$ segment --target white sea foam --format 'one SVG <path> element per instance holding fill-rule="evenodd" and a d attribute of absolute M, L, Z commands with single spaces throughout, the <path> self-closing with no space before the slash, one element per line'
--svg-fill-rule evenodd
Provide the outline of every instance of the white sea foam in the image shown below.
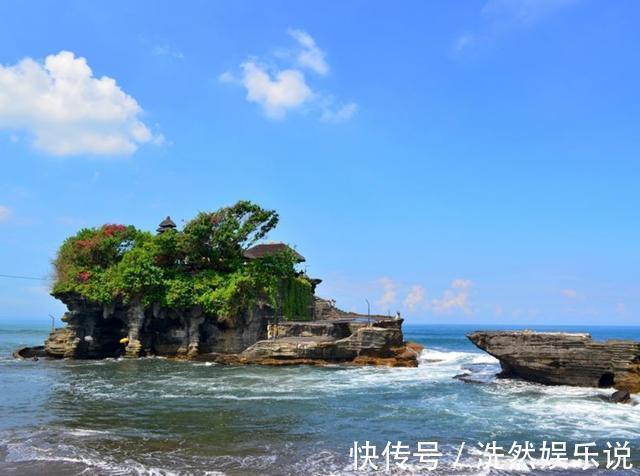
<path fill-rule="evenodd" d="M 477 364 L 483 363 L 484 364 L 498 364 L 499 360 L 494 357 L 490 355 L 486 355 L 482 354 L 476 356 L 472 358 L 472 363 Z"/>
<path fill-rule="evenodd" d="M 401 466 L 396 465 L 394 461 L 390 461 L 389 470 L 386 469 L 386 464 L 383 458 L 376 461 L 377 471 L 369 467 L 355 469 L 352 462 L 345 465 L 343 459 L 334 453 L 325 452 L 317 457 L 305 459 L 293 468 L 300 470 L 291 474 L 308 474 L 334 476 L 356 476 L 364 474 L 392 474 L 396 476 L 408 476 L 434 474 L 450 474 L 458 476 L 475 476 L 537 473 L 541 470 L 552 472 L 574 470 L 582 472 L 583 461 L 572 459 L 560 462 L 551 467 L 547 462 L 537 459 L 528 463 L 514 461 L 507 455 L 490 465 L 478 464 L 483 459 L 480 451 L 472 449 L 469 454 L 463 457 L 456 463 L 454 458 L 441 458 L 436 469 L 432 471 L 427 470 L 425 465 L 409 461 Z"/>
<path fill-rule="evenodd" d="M 498 382 L 496 392 L 504 391 L 511 398 L 508 404 L 514 412 L 528 414 L 536 419 L 536 427 L 552 433 L 560 432 L 567 438 L 581 439 L 588 435 L 595 438 L 633 439 L 640 437 L 640 408 L 637 397 L 632 400 L 635 405 L 617 405 L 606 401 L 612 390 L 561 386 L 546 386 L 521 381 L 503 380 Z"/>
<path fill-rule="evenodd" d="M 125 458 L 119 461 L 112 456 L 103 455 L 89 448 L 82 448 L 59 442 L 53 446 L 46 444 L 42 446 L 49 438 L 45 435 L 37 434 L 27 438 L 20 438 L 16 441 L 5 443 L 6 456 L 4 461 L 16 463 L 38 462 L 67 464 L 81 467 L 81 474 L 107 474 L 116 476 L 120 475 L 151 476 L 185 476 L 193 474 L 187 471 L 169 469 L 155 464 L 148 464 L 129 458 Z M 197 473 L 209 476 L 225 476 L 223 471 L 203 470 Z M 78 430 L 74 436 L 87 436 L 88 434 L 101 433 L 90 430 Z M 45 439 L 37 438 L 44 435 Z M 70 434 L 75 432 L 66 432 Z"/>
<path fill-rule="evenodd" d="M 426 382 L 436 382 L 446 380 L 460 373 L 463 365 L 474 363 L 494 363 L 495 361 L 475 353 L 457 352 L 448 352 L 436 350 L 424 350 L 419 357 L 420 367 L 414 368 L 359 367 L 329 369 L 289 368 L 285 369 L 244 368 L 224 373 L 225 368 L 216 366 L 217 373 L 210 378 L 194 378 L 189 375 L 175 374 L 158 382 L 165 389 L 170 386 L 174 391 L 170 394 L 181 394 L 174 390 L 180 390 L 194 398 L 198 393 L 207 394 L 236 394 L 239 390 L 244 394 L 264 397 L 264 393 L 281 395 L 310 393 L 313 397 L 323 394 L 337 394 L 347 391 L 377 389 L 387 386 L 396 388 L 400 385 L 420 385 Z"/>
<path fill-rule="evenodd" d="M 80 437 L 84 437 L 99 436 L 108 434 L 108 432 L 107 431 L 103 431 L 87 429 L 83 429 L 77 428 L 79 429 L 73 429 L 66 432 L 68 434 L 72 436 Z"/>
<path fill-rule="evenodd" d="M 227 394 L 228 395 L 206 395 L 192 396 L 191 398 L 207 400 L 207 399 L 220 400 L 236 400 L 240 401 L 265 400 L 284 401 L 307 400 L 313 400 L 316 398 L 311 396 L 278 395 L 243 396 Z M 160 397 L 164 399 L 184 399 L 186 395 L 180 394 L 173 394 L 164 393 Z"/>
<path fill-rule="evenodd" d="M 431 349 L 424 349 L 421 353 L 419 357 L 420 362 L 431 363 L 448 363 L 460 361 L 474 354 L 465 352 L 443 351 Z"/>

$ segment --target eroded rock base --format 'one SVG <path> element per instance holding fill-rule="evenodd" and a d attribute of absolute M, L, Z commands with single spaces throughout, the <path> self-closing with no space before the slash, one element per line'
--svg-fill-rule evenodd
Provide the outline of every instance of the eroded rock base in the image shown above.
<path fill-rule="evenodd" d="M 37 355 L 55 358 L 93 359 L 107 358 L 157 356 L 181 359 L 213 361 L 224 364 L 296 365 L 327 365 L 331 364 L 374 365 L 416 367 L 422 346 L 403 342 L 402 319 L 383 316 L 367 316 L 346 313 L 337 309 L 328 301 L 315 297 L 315 321 L 288 321 L 272 324 L 275 318 L 273 310 L 267 303 L 259 303 L 232 319 L 206 315 L 198 308 L 185 310 L 165 309 L 159 306 L 143 306 L 140 300 L 127 304 L 118 303 L 108 306 L 90 302 L 74 294 L 61 296 L 69 310 L 63 317 L 66 327 L 52 331 L 43 348 L 25 348 L 15 354 L 19 359 Z"/>

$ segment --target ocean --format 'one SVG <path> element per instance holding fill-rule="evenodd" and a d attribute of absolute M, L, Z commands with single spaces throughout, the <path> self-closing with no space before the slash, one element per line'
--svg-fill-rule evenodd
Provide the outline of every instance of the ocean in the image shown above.
<path fill-rule="evenodd" d="M 152 358 L 133 360 L 77 361 L 21 361 L 10 358 L 16 347 L 42 343 L 48 332 L 47 327 L 0 321 L 0 475 L 244 475 L 437 474 L 640 474 L 640 406 L 613 404 L 604 399 L 613 391 L 593 388 L 552 387 L 493 377 L 499 369 L 497 361 L 473 346 L 464 334 L 493 326 L 405 325 L 405 337 L 425 345 L 418 368 L 335 367 L 234 367 Z M 640 328 L 608 327 L 535 327 L 531 329 L 590 332 L 595 339 L 620 338 L 640 340 Z M 568 460 L 558 460 L 556 469 L 540 469 L 539 449 L 543 444 L 566 443 Z M 606 470 L 606 451 L 617 444 L 629 447 L 628 469 Z M 582 471 L 583 459 L 574 457 L 575 445 L 594 443 L 595 465 Z M 514 461 L 512 449 L 527 442 L 534 447 L 533 460 Z M 394 454 L 386 470 L 385 446 L 401 444 L 400 449 L 411 453 L 404 463 Z M 434 469 L 420 460 L 420 448 L 436 448 L 439 454 Z M 351 455 L 355 445 L 355 456 L 374 455 L 362 469 Z M 488 449 L 494 440 L 501 456 L 492 462 Z"/>

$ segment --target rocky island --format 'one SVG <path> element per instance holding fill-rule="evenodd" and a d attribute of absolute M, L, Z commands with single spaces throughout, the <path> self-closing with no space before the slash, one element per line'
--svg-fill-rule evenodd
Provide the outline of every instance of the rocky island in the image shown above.
<path fill-rule="evenodd" d="M 552 385 L 568 385 L 588 387 L 613 388 L 632 393 L 640 393 L 640 342 L 625 340 L 610 340 L 603 342 L 594 342 L 590 334 L 582 333 L 515 331 L 495 331 L 491 332 L 475 332 L 468 335 L 469 339 L 478 347 L 498 359 L 502 368 L 501 377 L 516 377 L 535 382 Z"/>
<path fill-rule="evenodd" d="M 420 345 L 404 342 L 402 330 L 402 319 L 349 313 L 337 309 L 333 302 L 315 296 L 315 288 L 322 280 L 311 278 L 297 268 L 305 258 L 285 243 L 259 243 L 278 223 L 278 214 L 245 200 L 210 213 L 202 212 L 180 230 L 168 216 L 153 234 L 129 226 L 108 224 L 98 228 L 84 229 L 63 243 L 54 262 L 55 277 L 51 294 L 69 308 L 62 319 L 67 326 L 53 331 L 42 347 L 18 349 L 16 357 L 38 357 L 88 359 L 119 357 L 157 356 L 212 361 L 228 364 L 259 364 L 276 365 L 341 363 L 398 366 L 416 366 Z"/>

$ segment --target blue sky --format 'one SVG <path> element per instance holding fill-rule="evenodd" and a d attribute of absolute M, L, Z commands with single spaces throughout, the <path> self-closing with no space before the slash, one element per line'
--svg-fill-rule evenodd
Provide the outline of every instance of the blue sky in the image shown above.
<path fill-rule="evenodd" d="M 412 322 L 538 324 L 640 324 L 640 112 L 640 5 L 632 1 L 605 2 L 570 0 L 481 0 L 461 2 L 277 1 L 177 2 L 3 2 L 0 25 L 0 275 L 49 276 L 51 259 L 62 240 L 83 226 L 128 222 L 151 231 L 168 214 L 179 223 L 197 213 L 247 198 L 279 211 L 282 223 L 268 239 L 288 241 L 307 257 L 308 273 L 325 279 L 318 292 L 350 310 L 366 311 L 366 298 L 375 312 L 400 312 Z M 0 278 L 0 319 L 40 319 L 64 309 L 47 294 L 47 282 Z"/>

